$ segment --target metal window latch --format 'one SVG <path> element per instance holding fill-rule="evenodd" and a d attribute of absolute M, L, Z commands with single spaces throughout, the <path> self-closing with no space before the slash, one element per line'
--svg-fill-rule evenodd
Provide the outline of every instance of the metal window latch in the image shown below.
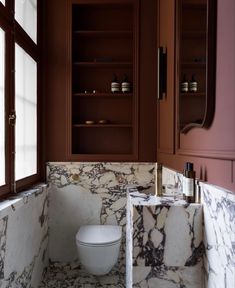
<path fill-rule="evenodd" d="M 16 114 L 14 110 L 11 114 L 10 113 L 8 117 L 9 123 L 11 126 L 15 126 L 16 122 Z"/>

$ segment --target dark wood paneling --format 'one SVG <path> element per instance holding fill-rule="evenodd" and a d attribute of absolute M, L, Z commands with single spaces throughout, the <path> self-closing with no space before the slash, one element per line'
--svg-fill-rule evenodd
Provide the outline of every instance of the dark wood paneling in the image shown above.
<path fill-rule="evenodd" d="M 156 123 L 157 115 L 157 88 L 156 84 L 157 74 L 157 1 L 153 0 L 142 0 L 140 9 L 141 13 L 140 46 L 140 81 L 139 120 L 139 161 L 156 161 L 156 156 L 157 121 Z"/>
<path fill-rule="evenodd" d="M 66 108 L 65 110 L 66 105 L 67 79 L 66 69 L 67 61 L 67 35 L 66 6 L 66 1 L 57 1 L 53 0 L 51 1 L 45 1 L 45 20 L 44 40 L 46 44 L 45 51 L 45 60 L 44 75 L 45 91 L 46 113 L 46 159 L 49 161 L 66 161 Z"/>
<path fill-rule="evenodd" d="M 174 101 L 175 93 L 174 87 L 175 51 L 175 13 L 175 0 L 159 0 L 159 38 L 158 45 L 166 49 L 167 57 L 167 89 L 165 98 L 159 100 L 158 107 L 158 151 L 166 153 L 174 153 L 174 113 Z"/>
<path fill-rule="evenodd" d="M 53 0 L 49 1 L 45 1 L 45 27 L 44 31 L 45 39 L 45 57 L 44 76 L 45 90 L 46 118 L 45 122 L 46 132 L 46 143 L 45 148 L 47 161 L 61 161 L 78 160 L 82 158 L 75 156 L 68 158 L 69 151 L 66 151 L 68 145 L 67 141 L 71 135 L 71 131 L 66 128 L 67 122 L 66 104 L 68 107 L 68 99 L 66 99 L 69 89 L 67 85 L 71 75 L 66 69 L 71 63 L 71 55 L 68 56 L 68 33 L 69 33 L 66 7 L 68 7 L 66 0 L 57 1 Z M 140 50 L 140 56 L 135 59 L 136 63 L 140 62 L 141 73 L 135 72 L 136 83 L 139 88 L 139 102 L 134 109 L 138 114 L 134 120 L 139 124 L 133 136 L 136 139 L 134 143 L 138 142 L 138 149 L 134 147 L 133 155 L 126 157 L 120 157 L 117 155 L 113 160 L 156 161 L 156 104 L 155 100 L 156 94 L 156 32 L 157 26 L 156 18 L 157 12 L 155 0 L 142 0 L 140 10 L 141 22 L 140 27 L 134 27 L 134 29 L 142 29 L 137 44 L 141 43 Z M 92 159 L 85 155 L 83 160 L 103 160 L 99 156 Z M 108 3 L 108 1 L 92 1 L 90 3 Z M 115 1 L 112 3 L 128 3 L 122 0 L 120 1 Z M 112 160 L 106 155 L 105 160 Z M 126 47 L 130 44 L 127 41 Z M 77 3 L 80 1 L 73 1 Z"/>

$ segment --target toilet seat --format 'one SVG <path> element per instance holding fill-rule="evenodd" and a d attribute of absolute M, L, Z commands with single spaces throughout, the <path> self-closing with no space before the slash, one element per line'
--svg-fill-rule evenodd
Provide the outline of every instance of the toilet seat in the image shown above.
<path fill-rule="evenodd" d="M 122 231 L 120 226 L 112 225 L 84 225 L 86 226 L 81 226 L 79 230 L 76 235 L 76 240 L 78 244 L 85 246 L 95 247 L 110 246 L 117 244 L 120 240 Z"/>
<path fill-rule="evenodd" d="M 120 240 L 118 240 L 118 241 L 110 243 L 102 244 L 89 244 L 79 241 L 77 241 L 78 244 L 82 246 L 93 247 L 102 247 L 113 246 L 117 244 L 117 242 L 118 244 Z"/>

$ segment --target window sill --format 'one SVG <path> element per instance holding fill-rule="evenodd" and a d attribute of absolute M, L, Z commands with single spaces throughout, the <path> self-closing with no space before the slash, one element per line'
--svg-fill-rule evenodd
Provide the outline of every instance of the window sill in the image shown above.
<path fill-rule="evenodd" d="M 30 200 L 30 198 L 39 196 L 40 195 L 44 192 L 46 191 L 48 185 L 44 183 L 39 183 L 41 184 L 38 184 L 29 189 L 23 191 L 23 192 L 16 194 L 11 194 L 8 198 L 0 200 L 0 219 L 6 216 L 7 215 L 9 215 L 9 213 L 16 210 L 23 205 L 29 202 Z"/>

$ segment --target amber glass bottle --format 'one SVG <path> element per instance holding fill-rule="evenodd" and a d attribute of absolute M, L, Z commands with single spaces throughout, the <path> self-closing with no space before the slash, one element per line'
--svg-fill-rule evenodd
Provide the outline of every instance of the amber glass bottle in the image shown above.
<path fill-rule="evenodd" d="M 193 163 L 187 162 L 186 165 L 184 172 L 184 188 L 185 200 L 189 203 L 193 203 L 196 201 L 194 200 L 195 194 L 195 172 L 193 169 Z"/>

